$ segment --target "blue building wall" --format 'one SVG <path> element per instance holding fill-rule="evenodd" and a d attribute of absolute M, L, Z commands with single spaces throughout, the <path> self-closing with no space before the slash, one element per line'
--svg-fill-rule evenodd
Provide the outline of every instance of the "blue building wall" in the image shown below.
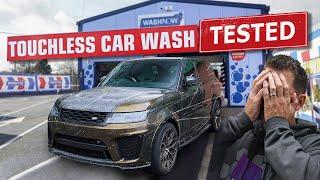
<path fill-rule="evenodd" d="M 229 93 L 228 92 L 229 98 L 229 105 L 232 106 L 243 106 L 247 100 L 249 91 L 251 87 L 251 84 L 253 80 L 260 73 L 263 68 L 263 59 L 264 59 L 263 55 L 261 51 L 249 51 L 251 52 L 246 52 L 246 54 L 245 58 L 241 61 L 233 61 L 231 56 L 229 53 L 229 64 L 228 62 L 229 71 L 228 75 L 229 75 L 228 79 Z"/>
<path fill-rule="evenodd" d="M 172 6 L 173 8 L 172 12 L 184 12 L 184 25 L 197 25 L 201 19 L 231 17 L 257 15 L 267 13 L 260 9 L 254 9 L 254 8 L 224 6 L 223 2 L 218 5 L 211 5 L 191 3 L 175 2 L 169 2 L 163 1 L 152 4 L 109 16 L 80 23 L 80 31 L 95 31 L 108 30 L 137 28 L 139 28 L 138 17 L 140 15 L 167 13 L 167 11 L 163 10 L 165 6 Z M 229 59 L 228 67 L 230 71 L 228 74 L 227 87 L 227 96 L 230 106 L 243 106 L 244 104 L 253 79 L 259 70 L 264 61 L 263 51 L 255 51 L 253 52 L 247 52 L 244 60 L 239 62 L 233 62 L 231 56 Z M 81 80 L 83 89 L 87 89 L 92 88 L 94 80 L 94 63 L 96 62 L 125 60 L 137 57 L 106 57 L 104 58 L 87 58 L 79 60 L 79 69 L 83 74 L 83 79 Z"/>

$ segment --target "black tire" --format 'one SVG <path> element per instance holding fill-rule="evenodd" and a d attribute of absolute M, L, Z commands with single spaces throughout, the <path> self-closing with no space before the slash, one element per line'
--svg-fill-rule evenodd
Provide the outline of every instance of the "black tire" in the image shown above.
<path fill-rule="evenodd" d="M 221 112 L 221 103 L 220 99 L 216 99 L 213 104 L 212 107 L 210 117 L 210 121 L 209 121 L 211 125 L 208 130 L 210 132 L 216 132 L 219 128 L 221 124 L 221 120 L 220 116 Z"/>
<path fill-rule="evenodd" d="M 151 166 L 150 166 L 148 171 L 152 172 L 153 174 L 162 175 L 168 174 L 173 168 L 176 161 L 179 147 L 178 142 L 179 142 L 178 138 L 178 134 L 176 129 L 173 124 L 169 123 L 165 123 L 157 132 L 153 143 L 151 159 Z"/>

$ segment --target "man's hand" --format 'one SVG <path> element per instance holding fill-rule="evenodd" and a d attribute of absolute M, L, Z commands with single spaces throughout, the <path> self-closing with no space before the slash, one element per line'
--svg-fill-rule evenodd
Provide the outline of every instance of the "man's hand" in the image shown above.
<path fill-rule="evenodd" d="M 256 121 L 259 115 L 261 103 L 263 95 L 263 91 L 262 87 L 263 83 L 268 77 L 269 70 L 264 70 L 266 71 L 262 71 L 258 77 L 253 81 L 252 89 L 249 95 L 247 102 L 245 106 L 245 110 L 244 110 L 246 114 L 252 122 Z"/>
<path fill-rule="evenodd" d="M 264 113 L 265 121 L 267 121 L 271 118 L 276 117 L 281 117 L 285 119 L 289 122 L 290 125 L 295 124 L 294 117 L 295 110 L 294 109 L 291 105 L 291 100 L 289 92 L 289 88 L 285 78 L 283 74 L 278 75 L 276 72 L 269 73 L 268 78 L 269 82 L 265 81 L 263 83 L 263 89 L 264 109 Z M 297 98 L 296 94 L 294 94 L 293 99 L 294 102 L 296 102 Z"/>

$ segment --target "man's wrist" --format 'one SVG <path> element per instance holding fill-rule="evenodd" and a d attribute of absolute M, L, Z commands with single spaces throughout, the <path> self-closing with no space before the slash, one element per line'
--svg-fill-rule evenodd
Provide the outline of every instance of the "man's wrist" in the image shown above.
<path fill-rule="evenodd" d="M 250 114 L 251 113 L 247 112 L 246 108 L 243 113 L 244 113 L 247 118 L 253 123 L 256 119 L 254 117 L 250 116 Z"/>
<path fill-rule="evenodd" d="M 277 117 L 272 117 L 268 119 L 267 120 L 265 124 L 265 127 L 266 131 L 273 130 L 271 129 L 282 127 L 286 128 L 290 128 L 289 125 L 288 121 L 284 118 L 279 116 L 275 116 Z"/>
<path fill-rule="evenodd" d="M 241 112 L 238 116 L 238 117 L 241 123 L 245 126 L 252 127 L 253 125 L 253 123 L 245 111 Z"/>

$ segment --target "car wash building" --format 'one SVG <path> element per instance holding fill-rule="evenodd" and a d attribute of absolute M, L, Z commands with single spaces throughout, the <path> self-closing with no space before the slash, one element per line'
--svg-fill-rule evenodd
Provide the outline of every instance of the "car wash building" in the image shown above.
<path fill-rule="evenodd" d="M 257 4 L 251 4 L 204 0 L 152 0 L 110 12 L 81 20 L 77 23 L 79 32 L 84 32 L 127 29 L 187 25 L 198 25 L 201 20 L 211 18 L 220 18 L 246 16 L 251 16 L 264 14 L 268 14 L 269 10 L 268 6 Z M 155 54 L 150 56 L 160 56 L 183 57 L 203 59 L 208 59 L 214 68 L 219 68 L 220 73 L 225 75 L 225 98 L 228 99 L 228 106 L 243 106 L 248 96 L 248 91 L 253 80 L 261 70 L 266 59 L 267 53 L 265 50 L 258 50 L 256 51 L 241 52 L 207 53 L 160 54 Z M 81 89 L 89 89 L 95 87 L 99 82 L 101 77 L 109 73 L 119 62 L 137 58 L 145 57 L 147 56 L 129 56 L 121 57 L 88 58 L 79 58 L 79 80 Z"/>

